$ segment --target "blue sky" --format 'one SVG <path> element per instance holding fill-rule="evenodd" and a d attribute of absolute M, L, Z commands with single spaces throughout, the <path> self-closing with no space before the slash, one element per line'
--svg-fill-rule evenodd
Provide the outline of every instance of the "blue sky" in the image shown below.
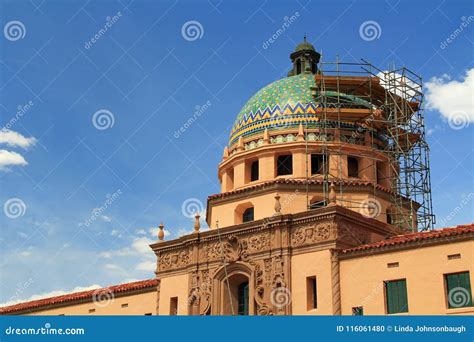
<path fill-rule="evenodd" d="M 290 67 L 289 54 L 306 34 L 326 61 L 335 60 L 337 54 L 342 61 L 355 62 L 363 58 L 382 68 L 404 65 L 423 76 L 429 95 L 425 115 L 431 154 L 431 173 L 434 211 L 443 226 L 474 222 L 473 150 L 474 10 L 472 1 L 304 1 L 159 1 L 4 1 L 0 2 L 0 24 L 4 29 L 0 38 L 0 126 L 10 129 L 0 139 L 0 205 L 10 208 L 1 212 L 0 257 L 0 304 L 27 298 L 37 294 L 50 294 L 153 277 L 154 257 L 147 244 L 155 240 L 157 225 L 163 220 L 170 238 L 192 230 L 192 219 L 182 214 L 182 202 L 205 203 L 208 195 L 218 192 L 217 168 L 234 119 L 242 106 L 261 87 L 284 76 Z M 359 32 L 362 24 L 375 21 L 375 36 L 365 36 Z M 267 42 L 292 16 L 291 24 L 271 44 Z M 175 133 L 197 112 L 199 118 L 180 134 Z M 191 30 L 183 30 L 183 25 L 191 21 Z"/>

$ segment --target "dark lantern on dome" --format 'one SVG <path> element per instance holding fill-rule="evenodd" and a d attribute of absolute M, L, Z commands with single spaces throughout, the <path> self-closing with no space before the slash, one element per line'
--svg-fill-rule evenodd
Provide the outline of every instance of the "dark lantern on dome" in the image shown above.
<path fill-rule="evenodd" d="M 318 70 L 318 65 L 321 55 L 315 50 L 314 46 L 307 41 L 305 35 L 304 41 L 297 46 L 294 52 L 289 56 L 293 64 L 293 68 L 289 71 L 288 76 L 292 76 L 304 73 L 312 74 L 316 74 Z"/>

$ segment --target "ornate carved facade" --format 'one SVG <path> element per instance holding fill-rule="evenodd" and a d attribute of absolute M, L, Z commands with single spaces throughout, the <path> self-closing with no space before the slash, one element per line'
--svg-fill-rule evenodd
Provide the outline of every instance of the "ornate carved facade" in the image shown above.
<path fill-rule="evenodd" d="M 185 304 L 190 315 L 224 314 L 234 314 L 235 308 L 224 307 L 232 300 L 227 297 L 227 288 L 231 287 L 227 282 L 234 276 L 245 277 L 249 281 L 250 314 L 261 315 L 280 315 L 291 314 L 291 259 L 293 255 L 330 248 L 348 247 L 358 245 L 361 238 L 389 236 L 394 234 L 393 227 L 368 219 L 361 221 L 361 215 L 337 206 L 330 206 L 325 208 L 294 215 L 279 215 L 270 219 L 255 221 L 244 226 L 221 228 L 187 235 L 172 241 L 162 241 L 151 245 L 157 257 L 156 276 L 161 279 L 187 274 L 188 284 L 188 297 Z M 333 295 L 338 296 L 337 285 L 338 269 L 332 268 L 333 284 Z M 338 300 L 334 299 L 336 308 Z"/>

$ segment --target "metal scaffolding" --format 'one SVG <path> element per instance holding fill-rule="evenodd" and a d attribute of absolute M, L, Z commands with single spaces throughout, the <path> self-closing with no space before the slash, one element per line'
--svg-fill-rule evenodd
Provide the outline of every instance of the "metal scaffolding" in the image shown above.
<path fill-rule="evenodd" d="M 319 132 L 320 152 L 323 156 L 324 164 L 323 186 L 324 200 L 327 204 L 330 182 L 335 182 L 343 206 L 354 208 L 360 204 L 347 199 L 343 196 L 344 188 L 349 183 L 344 181 L 341 162 L 338 170 L 329 167 L 329 142 L 336 141 L 352 144 L 363 144 L 371 147 L 371 153 L 362 156 L 373 160 L 375 179 L 373 186 L 375 192 L 379 182 L 385 183 L 390 190 L 391 212 L 385 213 L 390 223 L 408 231 L 423 231 L 433 229 L 435 218 L 432 211 L 429 158 L 429 148 L 425 138 L 425 129 L 423 107 L 423 91 L 421 77 L 404 67 L 398 69 L 382 70 L 363 60 L 359 63 L 346 63 L 336 60 L 336 62 L 319 62 L 319 70 L 315 76 L 316 86 L 313 90 L 314 101 L 321 106 L 319 126 L 316 132 Z M 375 156 L 380 152 L 390 159 L 383 179 L 379 179 L 379 171 Z M 342 147 L 333 144 L 330 153 L 343 155 Z M 307 159 L 311 152 L 307 144 Z M 309 132 L 307 126 L 305 134 Z"/>

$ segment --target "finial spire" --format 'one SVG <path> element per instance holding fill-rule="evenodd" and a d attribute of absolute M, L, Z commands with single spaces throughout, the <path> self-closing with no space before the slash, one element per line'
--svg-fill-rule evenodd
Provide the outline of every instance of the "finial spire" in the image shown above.
<path fill-rule="evenodd" d="M 159 226 L 158 236 L 159 240 L 159 241 L 163 241 L 164 239 L 164 224 L 161 222 Z"/>
<path fill-rule="evenodd" d="M 281 210 L 280 198 L 281 198 L 279 194 L 277 193 L 274 198 L 275 198 L 275 204 L 274 209 L 275 211 L 274 215 L 276 216 L 278 215 L 282 215 Z"/>
<path fill-rule="evenodd" d="M 305 33 L 304 35 L 304 42 L 308 41 L 307 40 L 307 37 Z"/>
<path fill-rule="evenodd" d="M 335 186 L 334 182 L 331 182 L 330 186 L 329 197 L 328 196 L 329 204 L 327 205 L 333 206 L 331 205 L 336 205 L 336 195 Z"/>
<path fill-rule="evenodd" d="M 196 211 L 194 227 L 194 232 L 197 233 L 199 232 L 200 228 L 200 216 L 198 212 Z"/>

